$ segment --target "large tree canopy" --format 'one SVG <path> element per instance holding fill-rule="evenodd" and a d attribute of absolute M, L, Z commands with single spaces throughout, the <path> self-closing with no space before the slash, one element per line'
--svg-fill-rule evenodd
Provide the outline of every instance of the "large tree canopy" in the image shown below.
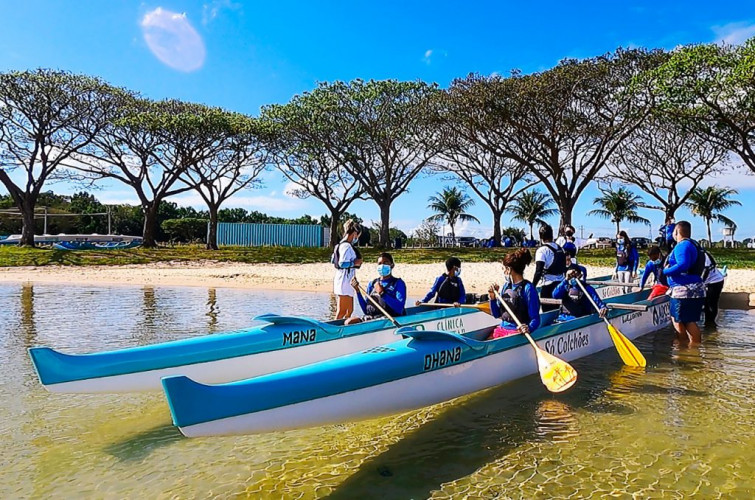
<path fill-rule="evenodd" d="M 34 246 L 34 212 L 41 189 L 50 181 L 75 179 L 73 173 L 65 167 L 65 162 L 73 155 L 87 146 L 111 118 L 118 100 L 113 98 L 125 92 L 113 88 L 99 79 L 60 71 L 41 70 L 0 73 L 0 180 L 6 188 L 23 217 L 21 244 Z M 13 170 L 22 170 L 24 174 L 13 179 Z"/>
<path fill-rule="evenodd" d="M 755 171 L 755 37 L 740 46 L 711 44 L 684 47 L 675 51 L 667 62 L 655 70 L 647 73 L 642 80 L 651 82 L 659 98 L 659 103 L 666 112 L 676 115 L 690 128 L 705 135 L 712 141 L 729 150 L 736 152 L 750 169 Z"/>

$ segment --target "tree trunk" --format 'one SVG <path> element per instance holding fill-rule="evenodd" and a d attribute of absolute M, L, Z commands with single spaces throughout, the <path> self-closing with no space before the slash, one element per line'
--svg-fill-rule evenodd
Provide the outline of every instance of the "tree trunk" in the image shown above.
<path fill-rule="evenodd" d="M 572 212 L 574 207 L 574 203 L 570 197 L 567 195 L 560 199 L 556 200 L 558 208 L 559 208 L 560 216 L 559 228 L 556 234 L 563 234 L 565 226 L 572 224 Z"/>
<path fill-rule="evenodd" d="M 711 227 L 711 219 L 706 219 L 707 229 L 709 247 L 712 248 L 713 246 L 712 236 Z"/>
<path fill-rule="evenodd" d="M 616 224 L 616 235 L 618 235 L 620 231 L 620 221 L 617 221 Z"/>
<path fill-rule="evenodd" d="M 340 236 L 338 231 L 341 213 L 335 210 L 331 210 L 330 235 L 330 247 L 333 248 L 340 243 Z"/>
<path fill-rule="evenodd" d="M 533 229 L 534 224 L 532 221 L 529 225 L 530 229 L 530 240 L 534 240 Z"/>
<path fill-rule="evenodd" d="M 390 230 L 390 201 L 382 201 L 379 206 L 380 208 L 381 224 L 379 238 L 379 247 L 387 249 L 391 248 L 390 235 L 389 228 Z"/>
<path fill-rule="evenodd" d="M 206 247 L 209 250 L 218 250 L 217 239 L 218 213 L 219 206 L 208 206 L 210 219 L 209 221 L 207 238 Z"/>
<path fill-rule="evenodd" d="M 496 244 L 500 245 L 502 242 L 501 221 L 502 217 L 502 211 L 493 210 L 493 233 L 494 231 L 493 237 Z"/>
<path fill-rule="evenodd" d="M 157 234 L 157 208 L 159 205 L 159 201 L 155 200 L 152 204 L 143 207 L 144 218 L 143 235 L 143 241 L 142 246 L 145 248 L 156 248 L 157 246 L 156 240 Z"/>
<path fill-rule="evenodd" d="M 22 218 L 23 222 L 21 235 L 20 246 L 34 247 L 35 245 L 34 239 L 35 229 L 34 209 L 35 203 L 31 202 L 27 199 L 18 207 L 22 214 Z"/>
<path fill-rule="evenodd" d="M 455 226 L 450 224 L 449 224 L 451 232 L 452 242 L 452 246 L 455 246 L 456 244 L 455 231 Z"/>

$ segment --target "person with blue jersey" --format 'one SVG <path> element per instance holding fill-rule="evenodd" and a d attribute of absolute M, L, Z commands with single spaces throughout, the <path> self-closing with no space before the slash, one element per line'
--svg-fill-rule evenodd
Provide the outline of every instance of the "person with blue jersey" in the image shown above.
<path fill-rule="evenodd" d="M 617 234 L 616 245 L 616 263 L 614 275 L 619 282 L 626 283 L 632 283 L 639 267 L 639 253 L 626 232 L 622 230 Z"/>
<path fill-rule="evenodd" d="M 390 253 L 384 252 L 379 257 L 377 263 L 377 271 L 378 277 L 370 282 L 365 292 L 392 316 L 401 316 L 405 314 L 406 292 L 406 283 L 400 278 L 393 277 L 392 273 L 395 263 Z M 351 284 L 356 291 L 359 304 L 366 315 L 361 318 L 349 318 L 344 324 L 349 325 L 383 317 L 383 312 L 364 297 L 359 289 L 359 283 L 355 277 L 351 279 Z"/>
<path fill-rule="evenodd" d="M 344 235 L 342 239 L 334 248 L 331 261 L 336 270 L 333 282 L 334 286 L 333 290 L 337 300 L 337 309 L 335 319 L 345 319 L 352 315 L 354 308 L 354 291 L 350 283 L 356 271 L 362 264 L 362 258 L 356 246 L 361 233 L 361 227 L 354 219 L 349 219 L 343 224 Z"/>
<path fill-rule="evenodd" d="M 535 273 L 532 283 L 536 288 L 542 278 L 542 285 L 540 289 L 540 295 L 544 298 L 552 298 L 552 291 L 560 281 L 564 279 L 567 265 L 566 255 L 561 247 L 553 241 L 553 229 L 549 224 L 543 224 L 539 230 L 539 234 L 542 245 L 537 250 L 535 254 Z M 550 305 L 543 305 L 543 312 L 559 308 L 558 306 Z"/>
<path fill-rule="evenodd" d="M 461 261 L 456 257 L 451 257 L 446 260 L 445 264 L 447 272 L 438 277 L 427 294 L 421 301 L 418 301 L 414 304 L 418 306 L 424 302 L 428 302 L 434 298 L 436 303 L 447 304 L 452 304 L 457 307 L 466 301 L 466 292 L 462 281 L 460 277 L 461 271 Z"/>
<path fill-rule="evenodd" d="M 645 266 L 640 283 L 640 289 L 644 288 L 652 275 L 653 283 L 652 290 L 648 298 L 651 299 L 665 294 L 668 289 L 668 285 L 666 277 L 662 273 L 666 259 L 657 245 L 653 245 L 648 250 L 647 254 L 649 259 Z"/>
<path fill-rule="evenodd" d="M 568 240 L 562 247 L 566 255 L 567 259 L 567 272 L 570 270 L 578 270 L 583 280 L 587 280 L 587 272 L 586 268 L 578 263 L 576 255 L 577 255 L 577 247 L 575 243 Z"/>
<path fill-rule="evenodd" d="M 602 319 L 607 314 L 608 310 L 606 306 L 593 287 L 589 285 L 585 282 L 585 278 L 578 269 L 572 269 L 567 272 L 565 279 L 557 285 L 553 292 L 553 298 L 561 300 L 560 313 L 556 321 L 561 322 L 587 316 L 594 313 L 595 309 L 589 299 L 591 297 L 599 309 L 599 315 Z M 584 291 L 576 281 L 580 280 Z M 589 298 L 584 292 L 585 290 L 589 294 Z"/>
<path fill-rule="evenodd" d="M 666 219 L 665 224 L 660 227 L 659 231 L 661 235 L 662 241 L 665 246 L 667 251 L 670 252 L 675 244 L 674 235 L 673 237 L 675 226 L 675 220 L 673 216 L 668 216 Z"/>
<path fill-rule="evenodd" d="M 681 342 L 687 342 L 700 343 L 701 335 L 697 322 L 700 318 L 704 306 L 705 296 L 705 287 L 702 277 L 705 266 L 705 254 L 697 242 L 691 239 L 691 224 L 686 221 L 679 221 L 674 230 L 675 247 L 668 257 L 666 266 L 662 272 L 668 281 L 670 289 L 670 311 L 674 327 Z"/>
<path fill-rule="evenodd" d="M 524 268 L 532 262 L 532 256 L 528 249 L 521 248 L 506 255 L 503 259 L 502 264 L 504 271 L 505 283 L 500 290 L 500 294 L 522 325 L 518 326 L 515 320 L 503 306 L 499 304 L 495 292 L 499 288 L 496 283 L 489 288 L 489 295 L 491 315 L 502 320 L 501 324 L 494 330 L 489 339 L 495 339 L 519 333 L 531 333 L 540 326 L 540 301 L 535 286 L 523 278 Z"/>

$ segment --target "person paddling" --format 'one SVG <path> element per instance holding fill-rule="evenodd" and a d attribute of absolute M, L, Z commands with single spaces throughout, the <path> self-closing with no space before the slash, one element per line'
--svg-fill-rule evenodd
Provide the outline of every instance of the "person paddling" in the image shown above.
<path fill-rule="evenodd" d="M 567 259 L 567 274 L 569 270 L 575 270 L 579 271 L 581 276 L 583 280 L 587 280 L 587 271 L 585 267 L 579 264 L 576 256 L 577 254 L 577 248 L 575 243 L 567 241 L 563 246 L 563 249 L 566 255 Z"/>
<path fill-rule="evenodd" d="M 336 319 L 345 319 L 352 315 L 354 308 L 353 300 L 354 291 L 350 283 L 355 276 L 355 270 L 362 265 L 362 258 L 354 244 L 358 242 L 361 232 L 361 226 L 351 218 L 343 224 L 344 236 L 334 249 L 331 260 L 336 270 L 333 282 L 334 293 L 337 298 L 337 304 Z"/>
<path fill-rule="evenodd" d="M 390 316 L 401 316 L 405 314 L 406 292 L 406 283 L 400 278 L 393 277 L 392 272 L 395 264 L 391 253 L 384 252 L 378 257 L 377 266 L 378 278 L 371 281 L 367 286 L 366 293 L 380 305 Z M 383 317 L 383 312 L 364 297 L 359 289 L 359 283 L 355 276 L 350 283 L 356 291 L 359 304 L 366 315 L 361 318 L 350 318 L 344 323 L 348 325 Z"/>
<path fill-rule="evenodd" d="M 578 269 L 570 269 L 567 273 L 565 279 L 553 290 L 553 298 L 561 300 L 560 313 L 556 321 L 561 322 L 587 316 L 595 312 L 595 308 L 590 301 L 590 296 L 599 309 L 599 315 L 602 319 L 608 313 L 608 309 L 593 287 L 589 285 L 585 282 L 585 278 Z M 582 286 L 580 287 L 576 280 L 582 280 Z M 585 293 L 589 294 L 589 298 Z"/>
<path fill-rule="evenodd" d="M 540 296 L 544 298 L 551 298 L 553 289 L 564 279 L 567 265 L 566 256 L 562 248 L 553 241 L 553 229 L 549 224 L 543 224 L 539 230 L 539 234 L 542 245 L 537 250 L 535 256 L 535 261 L 536 267 L 532 285 L 536 287 L 542 278 L 542 285 L 540 291 Z M 547 311 L 557 309 L 558 305 L 543 305 L 543 311 Z"/>
<path fill-rule="evenodd" d="M 461 279 L 461 261 L 456 257 L 450 257 L 445 262 L 446 272 L 437 278 L 429 291 L 421 301 L 416 301 L 415 305 L 419 306 L 423 302 L 428 302 L 434 298 L 436 303 L 445 304 L 452 304 L 457 307 L 466 301 L 466 294 L 464 285 Z"/>
<path fill-rule="evenodd" d="M 639 255 L 637 249 L 625 231 L 621 230 L 617 235 L 616 246 L 616 259 L 615 276 L 621 283 L 632 283 L 639 267 Z"/>
<path fill-rule="evenodd" d="M 535 286 L 523 277 L 525 267 L 531 263 L 532 257 L 528 249 L 522 248 L 506 255 L 503 259 L 502 264 L 504 271 L 504 284 L 501 290 L 500 294 L 522 324 L 518 328 L 515 320 L 502 307 L 497 301 L 495 292 L 499 289 L 497 283 L 488 288 L 491 312 L 494 317 L 503 319 L 501 323 L 494 331 L 488 339 L 495 339 L 519 333 L 531 333 L 540 326 L 540 301 Z"/>
<path fill-rule="evenodd" d="M 680 341 L 685 342 L 689 341 L 696 343 L 701 342 L 701 332 L 696 322 L 700 319 L 705 299 L 705 288 L 702 277 L 705 265 L 705 255 L 698 243 L 691 239 L 691 224 L 686 221 L 681 221 L 676 224 L 674 231 L 675 246 L 667 260 L 667 265 L 662 272 L 667 279 L 671 291 L 670 310 L 674 327 Z"/>

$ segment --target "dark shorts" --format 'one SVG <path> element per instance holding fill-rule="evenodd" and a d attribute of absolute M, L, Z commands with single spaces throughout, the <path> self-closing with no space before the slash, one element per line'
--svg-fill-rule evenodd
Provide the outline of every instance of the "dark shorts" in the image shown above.
<path fill-rule="evenodd" d="M 685 323 L 696 322 L 700 320 L 701 314 L 704 306 L 705 298 L 688 298 L 682 299 L 670 298 L 670 313 L 675 322 L 680 323 Z"/>

